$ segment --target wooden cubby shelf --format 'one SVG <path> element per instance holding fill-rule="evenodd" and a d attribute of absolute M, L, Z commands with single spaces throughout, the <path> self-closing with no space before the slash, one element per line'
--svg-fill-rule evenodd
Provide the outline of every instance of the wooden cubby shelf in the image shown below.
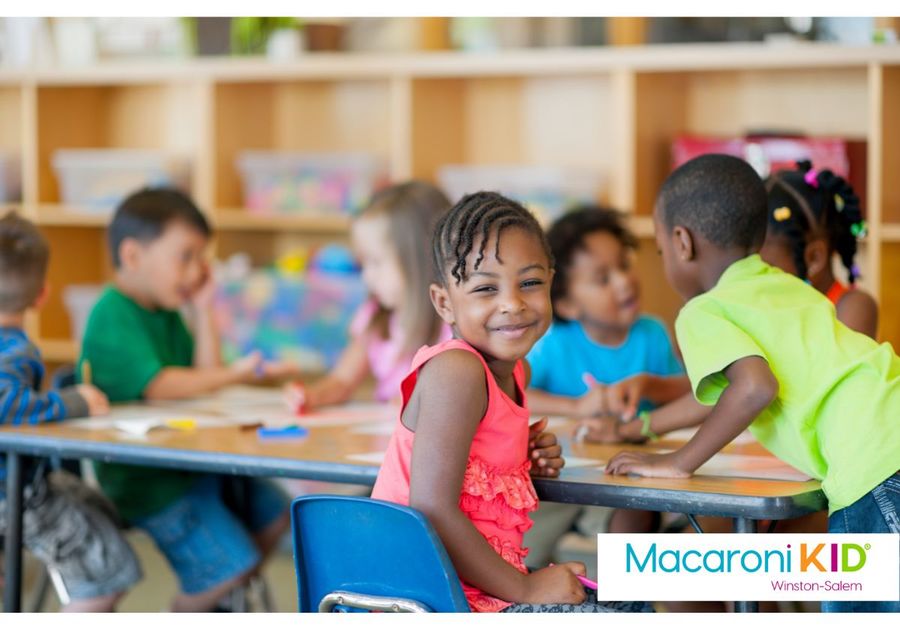
<path fill-rule="evenodd" d="M 415 177 L 434 181 L 442 164 L 520 163 L 591 169 L 600 175 L 596 200 L 632 214 L 631 225 L 642 241 L 637 263 L 643 283 L 644 308 L 672 323 L 681 301 L 662 280 L 661 263 L 653 245 L 652 206 L 657 189 L 671 168 L 670 143 L 681 134 L 738 136 L 751 129 L 773 128 L 866 141 L 866 197 L 870 233 L 860 253 L 864 287 L 882 302 L 882 338 L 900 347 L 900 268 L 900 189 L 891 178 L 900 168 L 900 46 L 843 47 L 829 44 L 693 44 L 613 48 L 529 50 L 484 54 L 433 52 L 410 54 L 311 54 L 292 63 L 272 64 L 260 59 L 213 59 L 107 63 L 82 69 L 0 70 L 0 149 L 22 159 L 22 209 L 47 232 L 53 251 L 49 276 L 54 295 L 38 316 L 30 318 L 30 330 L 51 360 L 72 360 L 76 349 L 60 294 L 70 284 L 100 284 L 110 277 L 103 229 L 108 217 L 64 206 L 51 162 L 55 150 L 79 147 L 161 149 L 189 156 L 192 167 L 192 194 L 216 228 L 215 253 L 222 258 L 243 250 L 261 265 L 286 252 L 336 240 L 347 242 L 349 218 L 300 213 L 266 217 L 245 210 L 236 161 L 243 150 L 355 152 L 381 157 L 394 181 Z"/>

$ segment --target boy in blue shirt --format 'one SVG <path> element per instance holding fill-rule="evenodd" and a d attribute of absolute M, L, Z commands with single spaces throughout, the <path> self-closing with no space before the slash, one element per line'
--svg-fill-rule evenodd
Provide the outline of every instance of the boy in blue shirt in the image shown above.
<path fill-rule="evenodd" d="M 74 476 L 61 471 L 46 474 L 46 462 L 42 460 L 25 470 L 23 529 L 24 546 L 59 574 L 70 600 L 61 609 L 67 612 L 111 612 L 122 595 L 142 577 L 136 557 L 114 522 L 116 517 L 105 499 Z M 23 330 L 26 309 L 40 307 L 48 295 L 45 277 L 49 256 L 48 245 L 35 226 L 12 211 L 0 220 L 0 425 L 31 425 L 61 421 L 67 418 L 108 413 L 107 396 L 89 384 L 41 392 L 44 369 L 39 351 Z M 6 456 L 0 453 L 0 531 L 5 531 L 7 510 L 5 490 Z"/>
<path fill-rule="evenodd" d="M 617 430 L 622 422 L 689 392 L 689 386 L 663 324 L 657 319 L 640 313 L 640 289 L 633 259 L 638 243 L 616 211 L 593 206 L 576 208 L 556 221 L 548 231 L 548 239 L 555 261 L 555 272 L 551 286 L 554 320 L 548 332 L 537 342 L 528 355 L 531 377 L 528 399 L 532 413 L 561 415 L 583 419 L 577 430 L 593 441 L 623 441 Z M 566 535 L 562 546 L 595 550 L 597 533 L 655 531 L 658 516 L 651 512 L 600 507 L 590 508 L 544 503 L 536 516 L 535 524 L 525 541 L 531 550 L 528 561 L 537 565 L 548 559 L 552 544 L 574 524 L 585 538 Z"/>
<path fill-rule="evenodd" d="M 638 242 L 623 224 L 621 215 L 615 211 L 589 206 L 570 211 L 551 226 L 548 237 L 556 262 L 551 291 L 555 320 L 546 335 L 536 343 L 528 357 L 532 372 L 528 401 L 534 413 L 563 415 L 579 418 L 610 416 L 629 420 L 638 413 L 669 402 L 689 391 L 689 385 L 663 324 L 657 319 L 640 313 L 640 288 L 633 261 Z"/>

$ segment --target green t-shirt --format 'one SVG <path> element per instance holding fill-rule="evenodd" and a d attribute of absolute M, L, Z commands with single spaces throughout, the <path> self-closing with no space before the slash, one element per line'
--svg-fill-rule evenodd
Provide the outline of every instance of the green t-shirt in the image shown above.
<path fill-rule="evenodd" d="M 900 468 L 900 360 L 888 343 L 880 344 L 838 322 L 833 305 L 818 291 L 795 277 L 764 263 L 757 254 L 735 262 L 725 271 L 714 288 L 688 301 L 676 320 L 676 333 L 696 398 L 704 405 L 714 405 L 729 382 L 723 372 L 734 361 L 751 355 L 764 358 L 780 384 L 777 398 L 750 426 L 751 433 L 773 454 L 821 482 L 832 513 L 852 504 Z"/>
<path fill-rule="evenodd" d="M 168 366 L 191 366 L 193 356 L 193 341 L 180 315 L 176 311 L 159 310 L 151 311 L 141 306 L 113 286 L 106 288 L 90 314 L 83 341 L 80 361 L 89 360 L 91 369 L 92 382 L 108 396 L 111 402 L 142 400 L 144 390 L 161 369 Z M 196 477 L 188 472 L 98 462 L 94 464 L 98 481 L 125 519 L 133 519 L 157 512 L 184 494 Z"/>

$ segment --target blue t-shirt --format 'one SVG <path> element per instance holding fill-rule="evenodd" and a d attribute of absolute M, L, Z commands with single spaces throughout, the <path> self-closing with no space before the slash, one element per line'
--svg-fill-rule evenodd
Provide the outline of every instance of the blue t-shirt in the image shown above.
<path fill-rule="evenodd" d="M 671 376 L 683 374 L 684 370 L 675 354 L 668 334 L 662 322 L 656 318 L 642 315 L 635 322 L 623 343 L 615 347 L 599 345 L 587 336 L 581 324 L 576 321 L 564 322 L 554 321 L 546 334 L 535 344 L 527 358 L 531 367 L 531 387 L 556 395 L 580 397 L 589 390 L 582 377 L 588 373 L 599 383 L 609 385 L 638 374 L 646 373 L 658 376 Z M 639 406 L 640 411 L 653 409 L 653 405 L 645 400 Z"/>

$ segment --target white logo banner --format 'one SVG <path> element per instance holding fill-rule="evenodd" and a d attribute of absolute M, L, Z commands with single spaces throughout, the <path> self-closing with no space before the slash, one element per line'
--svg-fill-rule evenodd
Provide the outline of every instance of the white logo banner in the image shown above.
<path fill-rule="evenodd" d="M 599 534 L 598 539 L 598 598 L 602 600 L 711 601 L 755 600 L 762 601 L 821 601 L 826 600 L 897 601 L 900 597 L 900 534 Z"/>

